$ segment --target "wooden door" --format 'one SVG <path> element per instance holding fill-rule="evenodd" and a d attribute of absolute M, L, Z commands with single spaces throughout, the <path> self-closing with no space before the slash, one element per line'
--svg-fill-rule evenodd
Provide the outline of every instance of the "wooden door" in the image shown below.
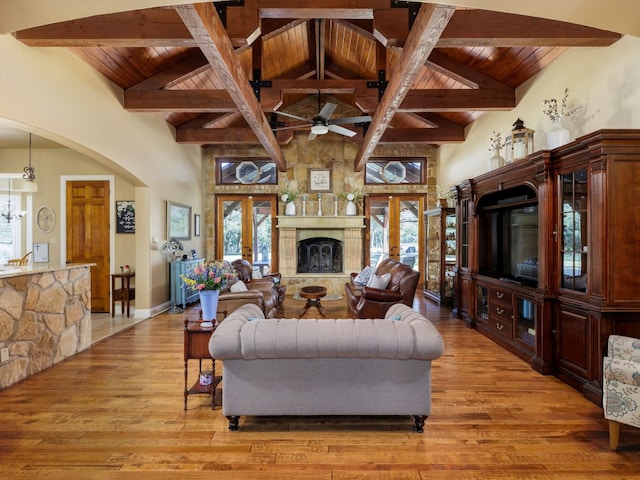
<path fill-rule="evenodd" d="M 96 265 L 91 270 L 91 311 L 95 313 L 109 312 L 110 304 L 109 300 L 110 280 L 110 245 L 109 240 L 110 236 L 109 209 L 110 202 L 109 181 L 71 181 L 66 184 L 67 236 L 66 253 L 67 263 L 91 263 Z"/>
<path fill-rule="evenodd" d="M 423 197 L 418 195 L 371 195 L 367 200 L 365 213 L 368 227 L 365 233 L 365 263 L 375 267 L 383 258 L 390 258 L 408 265 L 419 272 L 424 261 L 423 238 L 424 234 L 423 221 Z"/>
<path fill-rule="evenodd" d="M 277 240 L 275 224 L 277 210 L 277 198 L 272 195 L 219 195 L 217 199 L 217 205 L 216 258 L 231 261 L 242 258 L 248 261 L 253 265 L 259 267 L 262 273 L 272 273 L 277 271 L 278 263 Z"/>

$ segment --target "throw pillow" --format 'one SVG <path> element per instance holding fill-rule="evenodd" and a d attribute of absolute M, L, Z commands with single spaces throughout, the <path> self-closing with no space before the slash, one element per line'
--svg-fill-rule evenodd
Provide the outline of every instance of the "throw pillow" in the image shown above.
<path fill-rule="evenodd" d="M 394 321 L 400 321 L 402 320 L 401 315 L 394 315 L 396 316 L 392 316 L 390 319 Z"/>
<path fill-rule="evenodd" d="M 259 317 L 249 317 L 248 316 L 247 321 L 251 322 L 254 321 L 258 321 L 262 319 Z"/>
<path fill-rule="evenodd" d="M 373 273 L 373 269 L 369 266 L 367 266 L 354 278 L 353 283 L 357 285 L 367 285 Z"/>
<path fill-rule="evenodd" d="M 369 287 L 385 290 L 390 282 L 391 273 L 387 273 L 381 276 L 373 274 L 367 285 Z"/>
<path fill-rule="evenodd" d="M 247 291 L 248 289 L 246 285 L 243 281 L 239 280 L 233 284 L 230 288 L 230 292 L 238 292 Z"/>
<path fill-rule="evenodd" d="M 261 270 L 253 270 L 252 273 L 252 278 L 255 279 L 262 279 L 263 277 L 260 271 Z"/>

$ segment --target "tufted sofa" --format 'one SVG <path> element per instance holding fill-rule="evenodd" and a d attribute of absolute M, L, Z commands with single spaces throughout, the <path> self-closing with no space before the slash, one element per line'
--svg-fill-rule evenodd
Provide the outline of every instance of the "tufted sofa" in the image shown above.
<path fill-rule="evenodd" d="M 605 418 L 609 420 L 609 437 L 611 450 L 617 450 L 620 424 L 640 427 L 640 339 L 616 335 L 610 335 L 608 341 L 608 356 L 604 357 L 603 364 L 603 406 Z"/>
<path fill-rule="evenodd" d="M 351 313 L 354 318 L 383 318 L 390 307 L 398 302 L 412 307 L 420 272 L 413 270 L 410 266 L 391 259 L 385 259 L 377 266 L 375 274 L 380 276 L 390 272 L 390 280 L 386 289 L 379 289 L 355 284 L 354 280 L 358 273 L 352 273 L 350 281 L 345 284 L 345 297 Z"/>
<path fill-rule="evenodd" d="M 443 351 L 443 341 L 437 329 L 423 316 L 401 303 L 389 308 L 386 319 L 264 319 L 260 309 L 253 305 L 241 307 L 228 317 L 215 331 L 210 340 L 209 349 L 212 356 L 223 363 L 222 412 L 229 420 L 229 429 L 236 430 L 241 415 L 414 415 L 414 431 L 421 432 L 431 409 L 431 361 L 440 357 Z"/>

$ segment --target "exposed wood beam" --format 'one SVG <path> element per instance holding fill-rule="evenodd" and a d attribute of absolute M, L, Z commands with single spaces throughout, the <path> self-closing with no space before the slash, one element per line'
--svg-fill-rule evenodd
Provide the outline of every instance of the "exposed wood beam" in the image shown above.
<path fill-rule="evenodd" d="M 315 19 L 315 44 L 316 66 L 316 78 L 319 80 L 325 80 L 325 28 L 326 22 L 321 18 Z"/>
<path fill-rule="evenodd" d="M 325 7 L 323 2 L 322 7 L 316 8 L 260 8 L 260 14 L 262 18 L 295 18 L 314 19 L 318 18 L 333 19 L 373 19 L 373 9 L 369 8 L 331 8 Z"/>
<path fill-rule="evenodd" d="M 204 3 L 174 7 L 180 16 L 214 69 L 215 69 L 222 83 L 266 151 L 275 163 L 280 171 L 286 171 L 286 161 L 259 103 L 255 96 L 245 72 L 237 59 L 230 41 L 212 3 Z"/>
<path fill-rule="evenodd" d="M 452 59 L 439 51 L 434 50 L 429 57 L 425 65 L 430 68 L 443 74 L 470 88 L 482 88 L 505 89 L 513 92 L 513 89 L 489 76 Z"/>
<path fill-rule="evenodd" d="M 235 111 L 239 108 L 226 90 L 129 90 L 124 92 L 123 106 L 127 111 L 166 112 L 226 112 Z"/>
<path fill-rule="evenodd" d="M 185 129 L 192 129 L 207 128 L 224 119 L 235 116 L 240 114 L 232 113 L 205 113 L 198 116 L 178 126 L 176 130 Z"/>
<path fill-rule="evenodd" d="M 399 143 L 419 144 L 444 143 L 459 143 L 463 142 L 465 138 L 463 127 L 440 127 L 438 128 L 387 128 L 379 141 L 380 144 Z"/>
<path fill-rule="evenodd" d="M 416 76 L 432 51 L 456 8 L 442 5 L 424 4 L 420 9 L 396 66 L 380 103 L 380 107 L 376 112 L 365 137 L 363 143 L 354 160 L 354 169 L 359 172 L 365 165 L 409 90 Z"/>

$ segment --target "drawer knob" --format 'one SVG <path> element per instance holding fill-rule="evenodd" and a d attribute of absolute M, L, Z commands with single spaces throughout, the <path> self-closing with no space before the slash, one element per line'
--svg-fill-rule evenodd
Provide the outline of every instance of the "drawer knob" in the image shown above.
<path fill-rule="evenodd" d="M 496 312 L 498 315 L 502 315 L 504 313 L 504 309 L 498 307 L 496 308 Z"/>
<path fill-rule="evenodd" d="M 504 324 L 502 324 L 499 322 L 497 322 L 496 325 L 497 330 L 502 331 L 504 328 Z"/>
<path fill-rule="evenodd" d="M 502 299 L 504 297 L 504 293 L 502 292 L 496 292 L 496 296 L 498 299 Z"/>

